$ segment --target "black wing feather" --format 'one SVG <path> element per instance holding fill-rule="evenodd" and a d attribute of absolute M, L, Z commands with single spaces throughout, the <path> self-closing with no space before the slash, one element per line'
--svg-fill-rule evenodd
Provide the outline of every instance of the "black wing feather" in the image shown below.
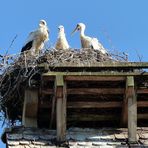
<path fill-rule="evenodd" d="M 34 41 L 31 41 L 26 44 L 26 45 L 22 47 L 21 52 L 23 52 L 31 49 L 33 42 Z"/>

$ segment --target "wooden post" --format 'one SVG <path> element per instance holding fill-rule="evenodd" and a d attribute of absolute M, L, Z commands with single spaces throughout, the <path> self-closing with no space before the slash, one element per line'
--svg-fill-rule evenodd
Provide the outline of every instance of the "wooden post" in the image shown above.
<path fill-rule="evenodd" d="M 131 143 L 136 143 L 137 141 L 137 100 L 134 87 L 134 77 L 132 76 L 127 76 L 127 92 L 126 96 L 127 94 L 128 104 L 128 142 Z"/>
<path fill-rule="evenodd" d="M 122 128 L 123 127 L 127 127 L 128 125 L 128 98 L 129 88 L 128 83 L 128 79 L 126 79 L 126 85 L 125 92 L 123 100 L 122 109 L 121 123 Z"/>
<path fill-rule="evenodd" d="M 56 102 L 56 84 L 54 82 L 54 94 L 52 98 L 52 106 L 51 113 L 50 126 L 49 126 L 51 130 L 52 128 L 53 122 L 55 118 L 54 119 L 55 115 L 55 110 L 56 106 L 55 108 Z"/>
<path fill-rule="evenodd" d="M 22 124 L 26 127 L 37 127 L 37 119 L 38 103 L 38 90 L 36 89 L 26 89 L 25 91 L 24 104 L 23 109 L 23 113 Z"/>
<path fill-rule="evenodd" d="M 61 75 L 57 75 L 56 78 L 55 82 L 56 81 L 55 85 L 56 83 L 56 98 L 57 102 L 56 107 L 56 117 L 57 133 L 57 141 L 60 142 L 64 142 L 66 139 L 66 102 L 65 91 L 65 87 L 66 87 L 64 83 L 63 76 Z"/>

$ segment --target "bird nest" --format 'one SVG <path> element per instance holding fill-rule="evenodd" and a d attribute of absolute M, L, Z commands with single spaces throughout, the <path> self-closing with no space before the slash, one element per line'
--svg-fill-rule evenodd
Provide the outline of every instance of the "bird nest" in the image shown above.
<path fill-rule="evenodd" d="M 32 79 L 36 77 L 38 79 L 38 83 L 34 84 L 38 87 L 40 86 L 40 82 L 39 78 L 43 71 L 38 65 L 42 63 L 47 63 L 49 66 L 54 67 L 64 64 L 64 65 L 68 63 L 77 65 L 82 64 L 89 65 L 93 63 L 96 63 L 104 61 L 127 61 L 127 56 L 124 54 L 102 54 L 97 50 L 84 49 L 78 50 L 74 49 L 64 50 L 48 49 L 50 50 L 46 50 L 43 52 L 39 54 L 41 55 L 36 56 L 31 55 L 29 51 L 19 54 L 13 55 L 9 55 L 1 56 L 0 59 L 0 70 L 1 74 L 0 79 L 0 104 L 1 110 L 4 114 L 4 119 L 8 119 L 3 121 L 9 121 L 9 123 L 14 124 L 16 120 L 21 120 L 24 97 L 24 91 L 26 87 L 30 87 L 31 85 Z"/>

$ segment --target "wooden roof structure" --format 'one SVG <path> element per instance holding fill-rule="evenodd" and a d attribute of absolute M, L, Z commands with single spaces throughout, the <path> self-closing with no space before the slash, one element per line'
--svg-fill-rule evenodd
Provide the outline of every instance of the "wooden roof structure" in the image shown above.
<path fill-rule="evenodd" d="M 67 140 L 68 132 L 69 127 L 95 128 L 106 127 L 112 127 L 116 128 L 127 127 L 126 136 L 125 140 L 127 144 L 135 144 L 139 145 L 141 137 L 137 137 L 138 131 L 138 127 L 148 126 L 148 99 L 147 101 L 148 93 L 148 73 L 146 70 L 148 67 L 148 62 L 99 62 L 101 63 L 87 65 L 83 64 L 75 65 L 77 64 L 59 64 L 52 66 L 46 63 L 39 64 L 38 68 L 42 69 L 43 72 L 41 76 L 38 80 L 36 79 L 33 81 L 39 81 L 40 85 L 37 88 L 33 83 L 30 88 L 26 88 L 24 97 L 24 101 L 22 119 L 22 123 L 24 127 L 40 128 L 53 129 L 57 132 L 55 137 L 57 142 L 61 143 Z M 91 143 L 91 146 L 95 145 Z M 147 136 L 147 129 L 146 131 L 145 130 Z M 82 142 L 86 142 L 85 140 Z M 76 144 L 77 146 L 80 144 Z"/>

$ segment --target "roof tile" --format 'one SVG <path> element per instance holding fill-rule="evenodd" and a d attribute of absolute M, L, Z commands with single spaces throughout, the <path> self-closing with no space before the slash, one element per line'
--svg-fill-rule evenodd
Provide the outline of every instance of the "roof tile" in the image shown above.
<path fill-rule="evenodd" d="M 15 140 L 8 140 L 8 143 L 7 141 L 8 145 L 12 146 L 16 146 L 19 145 L 19 141 Z"/>
<path fill-rule="evenodd" d="M 49 142 L 44 140 L 45 141 L 41 140 L 36 140 L 38 141 L 32 141 L 32 144 L 37 145 L 43 145 L 41 146 L 45 145 L 49 145 Z"/>
<path fill-rule="evenodd" d="M 16 134 L 12 133 L 14 134 L 7 134 L 7 139 L 10 140 L 18 140 L 22 139 L 23 135 L 22 137 L 22 134 Z"/>
<path fill-rule="evenodd" d="M 43 140 L 50 140 L 55 138 L 55 136 L 53 135 L 40 135 L 39 138 Z"/>
<path fill-rule="evenodd" d="M 34 141 L 39 139 L 39 136 L 37 135 L 30 135 L 24 134 L 23 137 L 24 139 L 29 140 L 34 140 Z"/>
<path fill-rule="evenodd" d="M 23 140 L 23 139 L 18 142 L 22 145 L 29 145 L 30 143 L 31 142 L 27 140 Z"/>

